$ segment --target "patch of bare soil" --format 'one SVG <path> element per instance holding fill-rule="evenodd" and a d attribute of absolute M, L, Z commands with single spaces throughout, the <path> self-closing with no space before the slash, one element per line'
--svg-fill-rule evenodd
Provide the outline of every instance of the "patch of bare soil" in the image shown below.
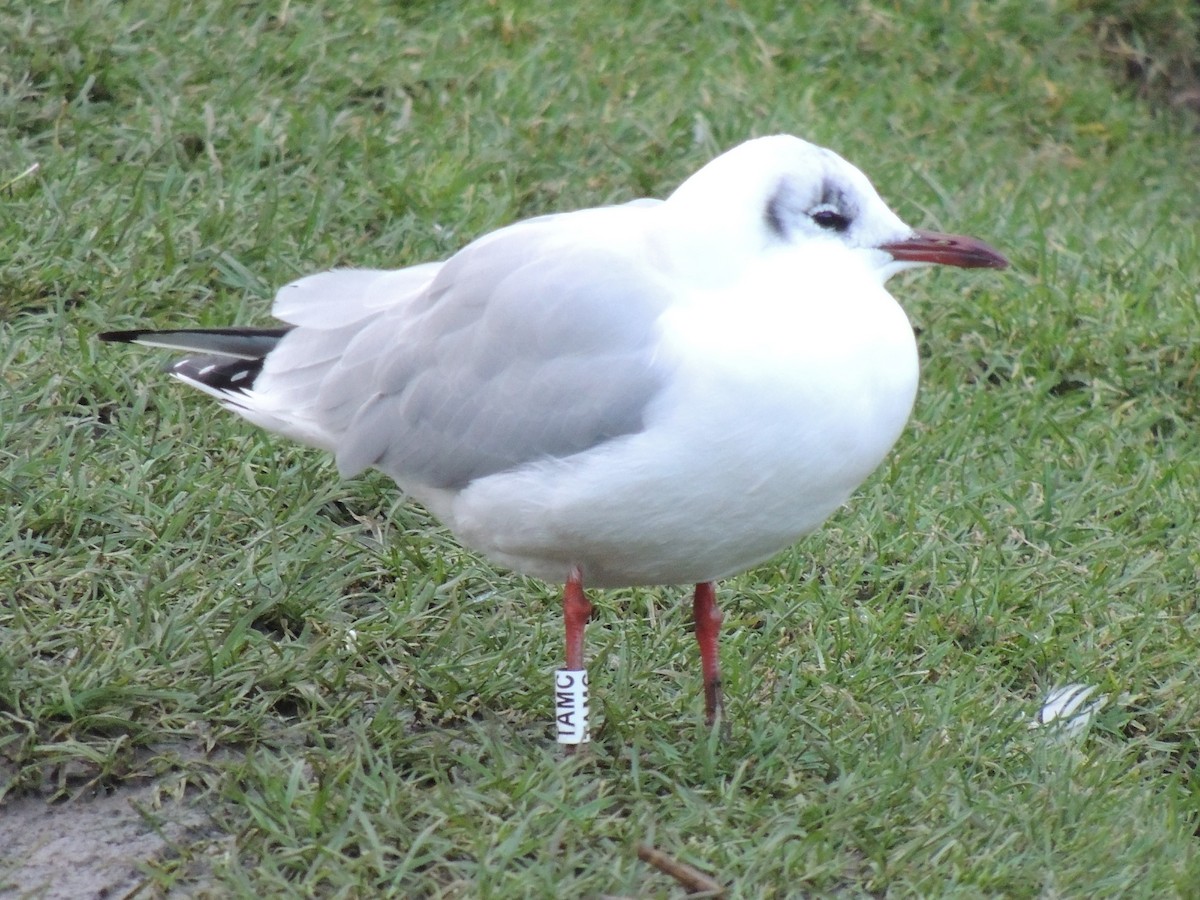
<path fill-rule="evenodd" d="M 0 809 L 0 896 L 44 900 L 76 900 L 124 898 L 137 894 L 144 885 L 143 865 L 175 856 L 178 848 L 214 837 L 218 833 L 205 809 L 196 804 L 192 795 L 164 796 L 160 781 L 148 781 L 107 790 L 101 789 L 65 801 L 51 803 L 36 795 L 7 801 Z"/>

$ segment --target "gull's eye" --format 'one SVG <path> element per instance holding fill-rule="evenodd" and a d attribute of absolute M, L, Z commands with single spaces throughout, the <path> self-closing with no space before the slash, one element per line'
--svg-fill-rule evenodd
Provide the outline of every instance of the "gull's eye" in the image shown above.
<path fill-rule="evenodd" d="M 850 226 L 851 222 L 850 218 L 832 209 L 824 208 L 817 210 L 810 214 L 812 221 L 823 229 L 838 232 L 845 232 Z"/>

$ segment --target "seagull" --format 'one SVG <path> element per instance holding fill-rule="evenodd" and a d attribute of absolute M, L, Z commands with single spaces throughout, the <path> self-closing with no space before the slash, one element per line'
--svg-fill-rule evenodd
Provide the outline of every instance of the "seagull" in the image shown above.
<path fill-rule="evenodd" d="M 114 331 L 98 337 L 187 352 L 168 371 L 259 427 L 332 453 L 344 478 L 373 467 L 385 473 L 470 547 L 500 566 L 553 583 L 563 583 L 567 671 L 584 671 L 584 630 L 592 609 L 583 587 L 691 584 L 708 725 L 724 719 L 718 646 L 722 618 L 713 583 L 769 559 L 821 525 L 884 459 L 910 416 L 919 379 L 913 327 L 883 284 L 903 269 L 932 265 L 1003 269 L 1007 259 L 979 239 L 913 229 L 890 210 L 863 173 L 834 152 L 786 134 L 750 140 L 708 162 L 663 201 L 647 200 L 526 219 L 480 237 L 447 259 L 396 270 L 338 269 L 304 277 L 279 289 L 272 310 L 282 327 Z"/>

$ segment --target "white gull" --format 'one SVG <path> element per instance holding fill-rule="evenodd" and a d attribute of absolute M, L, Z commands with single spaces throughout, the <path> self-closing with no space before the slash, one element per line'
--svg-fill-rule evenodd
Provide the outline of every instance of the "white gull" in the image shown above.
<path fill-rule="evenodd" d="M 583 670 L 583 630 L 591 609 L 582 587 L 695 583 L 693 602 L 709 723 L 722 715 L 717 640 L 721 619 L 712 582 L 762 562 L 818 527 L 880 463 L 901 432 L 912 408 L 919 373 L 911 324 L 883 284 L 895 273 L 921 264 L 1003 269 L 1004 257 L 976 239 L 911 229 L 890 210 L 861 172 L 831 151 L 782 134 L 748 141 L 708 163 L 662 202 L 649 200 L 528 219 L 479 238 L 447 260 L 398 270 L 334 270 L 305 277 L 279 290 L 272 312 L 286 327 L 109 332 L 100 337 L 195 352 L 172 367 L 174 376 L 218 398 L 229 409 L 265 429 L 332 452 L 343 476 L 377 467 L 446 524 L 461 541 L 500 565 L 553 582 L 564 582 L 568 670 Z"/>

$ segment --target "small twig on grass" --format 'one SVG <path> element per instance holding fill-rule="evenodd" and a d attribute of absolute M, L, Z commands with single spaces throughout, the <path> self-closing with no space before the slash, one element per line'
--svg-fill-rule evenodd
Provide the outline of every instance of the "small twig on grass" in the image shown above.
<path fill-rule="evenodd" d="M 26 169 L 2 185 L 0 185 L 0 191 L 7 192 L 11 190 L 15 184 L 23 179 L 33 175 L 40 169 L 40 162 L 35 162 Z"/>
<path fill-rule="evenodd" d="M 726 888 L 698 869 L 681 862 L 646 844 L 640 842 L 636 847 L 638 858 L 675 879 L 690 893 L 705 893 L 715 897 L 725 896 Z"/>

